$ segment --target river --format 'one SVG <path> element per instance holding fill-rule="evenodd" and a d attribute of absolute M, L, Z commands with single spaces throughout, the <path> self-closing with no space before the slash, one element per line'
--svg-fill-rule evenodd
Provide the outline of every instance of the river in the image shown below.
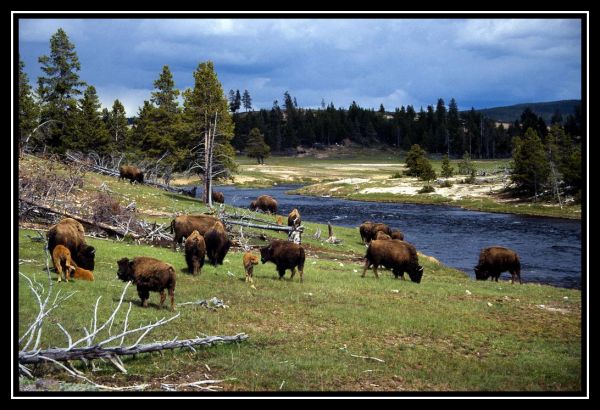
<path fill-rule="evenodd" d="M 278 214 L 286 215 L 294 208 L 298 208 L 304 220 L 356 228 L 365 220 L 383 222 L 403 232 L 406 240 L 414 244 L 420 252 L 434 257 L 447 265 L 461 270 L 474 277 L 473 267 L 477 264 L 479 252 L 482 248 L 494 245 L 505 246 L 518 252 L 522 265 L 521 276 L 524 282 L 539 282 L 567 288 L 581 288 L 581 221 L 574 220 L 471 211 L 448 206 L 371 202 L 285 194 L 285 192 L 299 186 L 277 186 L 269 188 L 249 189 L 230 186 L 219 186 L 214 189 L 224 193 L 226 204 L 248 208 L 250 201 L 263 194 L 274 196 L 279 205 Z M 510 277 L 509 273 L 503 273 L 502 278 Z"/>

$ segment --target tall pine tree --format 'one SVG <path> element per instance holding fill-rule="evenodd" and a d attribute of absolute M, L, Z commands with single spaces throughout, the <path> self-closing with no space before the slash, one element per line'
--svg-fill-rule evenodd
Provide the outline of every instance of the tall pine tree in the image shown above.
<path fill-rule="evenodd" d="M 20 149 L 23 149 L 27 143 L 32 133 L 38 124 L 39 109 L 32 95 L 32 89 L 27 76 L 24 70 L 24 63 L 19 60 L 18 94 L 19 92 L 18 113 L 18 134 Z"/>
<path fill-rule="evenodd" d="M 50 56 L 44 55 L 39 58 L 39 62 L 44 75 L 38 78 L 38 92 L 42 106 L 40 122 L 50 121 L 49 126 L 49 136 L 46 142 L 53 150 L 62 151 L 66 148 L 63 139 L 73 134 L 73 127 L 77 114 L 77 101 L 75 97 L 81 94 L 80 88 L 86 84 L 80 80 L 78 73 L 81 68 L 74 46 L 63 29 L 59 28 L 50 40 Z"/>

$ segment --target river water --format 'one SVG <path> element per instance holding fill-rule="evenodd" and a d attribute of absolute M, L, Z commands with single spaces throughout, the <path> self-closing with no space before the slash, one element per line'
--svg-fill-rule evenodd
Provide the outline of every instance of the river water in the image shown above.
<path fill-rule="evenodd" d="M 420 252 L 434 257 L 447 265 L 461 270 L 474 277 L 473 268 L 477 263 L 480 250 L 485 247 L 496 245 L 509 247 L 519 254 L 522 266 L 521 275 L 524 282 L 539 282 L 567 288 L 581 288 L 581 221 L 573 220 L 470 211 L 455 207 L 443 206 L 355 201 L 341 199 L 284 194 L 297 186 L 277 186 L 269 188 L 251 189 L 221 186 L 214 188 L 224 193 L 226 204 L 247 208 L 250 202 L 260 195 L 270 195 L 278 201 L 278 214 L 286 215 L 294 208 L 298 208 L 304 220 L 356 228 L 366 219 L 386 223 L 394 229 L 400 229 L 405 235 L 405 240 L 413 243 Z M 503 273 L 501 278 L 510 278 L 509 273 Z M 361 237 L 357 231 L 357 241 Z"/>

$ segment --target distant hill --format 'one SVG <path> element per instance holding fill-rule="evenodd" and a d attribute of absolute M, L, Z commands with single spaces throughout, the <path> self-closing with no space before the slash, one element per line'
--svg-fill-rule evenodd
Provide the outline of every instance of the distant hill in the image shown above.
<path fill-rule="evenodd" d="M 564 120 L 568 114 L 574 114 L 576 106 L 581 104 L 581 100 L 561 100 L 559 101 L 547 102 L 527 103 L 508 106 L 490 108 L 477 110 L 485 115 L 485 117 L 493 119 L 500 122 L 511 123 L 520 118 L 523 111 L 528 107 L 539 116 L 542 116 L 545 122 L 549 124 L 552 116 L 557 109 L 562 115 Z"/>

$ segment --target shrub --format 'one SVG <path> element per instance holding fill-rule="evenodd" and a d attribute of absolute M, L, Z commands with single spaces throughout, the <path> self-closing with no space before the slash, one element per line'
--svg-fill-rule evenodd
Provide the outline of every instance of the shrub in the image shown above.
<path fill-rule="evenodd" d="M 435 191 L 434 187 L 430 185 L 425 185 L 418 191 L 416 191 L 420 194 L 425 193 L 430 193 Z"/>
<path fill-rule="evenodd" d="M 452 182 L 448 180 L 444 180 L 444 181 L 440 183 L 440 187 L 449 188 L 453 186 Z"/>
<path fill-rule="evenodd" d="M 394 173 L 390 178 L 392 179 L 401 178 L 403 177 L 403 174 L 400 172 L 398 172 Z"/>

